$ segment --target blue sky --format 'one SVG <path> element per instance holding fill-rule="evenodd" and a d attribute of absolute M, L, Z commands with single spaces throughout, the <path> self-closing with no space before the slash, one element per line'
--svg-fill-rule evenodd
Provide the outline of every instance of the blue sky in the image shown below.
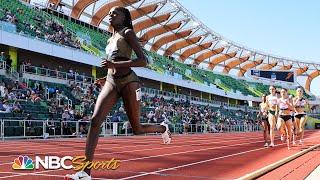
<path fill-rule="evenodd" d="M 320 34 L 320 1 L 314 0 L 303 1 L 293 0 L 270 0 L 266 1 L 248 0 L 177 0 L 206 25 L 214 31 L 231 40 L 251 48 L 277 55 L 298 59 L 320 63 Z M 311 83 L 311 91 L 320 96 L 320 76 Z"/>

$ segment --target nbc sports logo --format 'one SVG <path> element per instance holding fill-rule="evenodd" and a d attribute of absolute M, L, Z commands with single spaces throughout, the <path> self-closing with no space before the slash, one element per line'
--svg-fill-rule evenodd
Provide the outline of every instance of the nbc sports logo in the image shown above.
<path fill-rule="evenodd" d="M 34 165 L 32 159 L 27 156 L 19 156 L 18 158 L 14 159 L 14 161 L 12 165 L 12 168 L 16 170 L 30 170 L 34 169 Z"/>
<path fill-rule="evenodd" d="M 85 161 L 87 157 L 83 156 L 74 156 L 76 157 L 68 156 L 61 157 L 55 156 L 44 156 L 44 158 L 38 157 L 40 156 L 35 156 L 34 162 L 30 157 L 21 155 L 18 158 L 14 159 L 12 166 L 13 170 L 31 170 L 36 169 L 36 170 L 40 169 L 40 168 L 53 170 L 54 169 L 58 169 L 62 168 L 67 170 L 72 169 L 78 170 L 86 168 L 86 167 L 92 169 L 90 168 L 97 169 L 101 168 L 103 169 L 114 170 L 118 168 L 120 162 L 114 158 L 111 159 L 106 161 Z"/>

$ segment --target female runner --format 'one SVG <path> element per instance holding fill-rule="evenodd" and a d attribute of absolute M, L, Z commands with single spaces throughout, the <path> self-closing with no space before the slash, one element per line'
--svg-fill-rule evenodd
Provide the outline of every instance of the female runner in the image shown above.
<path fill-rule="evenodd" d="M 264 147 L 268 147 L 268 140 L 267 140 L 269 132 L 269 128 L 270 126 L 268 120 L 268 105 L 266 101 L 266 95 L 263 95 L 262 98 L 262 102 L 260 104 L 260 110 L 258 114 L 258 117 L 260 117 L 261 122 L 263 129 L 263 134 L 264 140 L 265 142 Z"/>
<path fill-rule="evenodd" d="M 296 96 L 293 100 L 293 104 L 295 112 L 295 121 L 297 125 L 297 134 L 300 140 L 299 139 L 299 144 L 301 144 L 303 143 L 304 129 L 305 124 L 307 120 L 307 116 L 305 110 L 305 108 L 309 109 L 309 101 L 304 98 L 303 97 L 303 90 L 300 86 L 296 91 Z"/>
<path fill-rule="evenodd" d="M 86 162 L 91 162 L 93 159 L 95 149 L 97 145 L 100 131 L 100 127 L 106 116 L 110 110 L 120 97 L 122 97 L 127 115 L 133 130 L 134 134 L 153 133 L 158 132 L 163 133 L 162 137 L 165 144 L 169 144 L 171 140 L 169 129 L 167 124 L 161 123 L 161 125 L 144 125 L 140 124 L 140 100 L 141 95 L 140 82 L 136 74 L 131 69 L 131 67 L 142 67 L 146 66 L 147 60 L 140 45 L 133 29 L 131 16 L 129 10 L 123 7 L 113 7 L 110 11 L 108 15 L 110 27 L 113 31 L 112 37 L 108 40 L 108 44 L 106 48 L 107 59 L 103 60 L 101 65 L 108 71 L 108 75 L 101 83 L 104 81 L 104 85 L 98 97 L 91 120 L 91 126 L 87 138 L 85 152 Z M 71 179 L 91 180 L 90 172 L 90 168 L 85 168 L 84 171 L 80 171 L 75 174 L 65 176 Z M 131 59 L 132 50 L 134 51 L 137 57 L 136 59 Z"/>
<path fill-rule="evenodd" d="M 292 103 L 293 102 L 290 102 L 287 91 L 287 89 L 283 88 L 282 88 L 280 92 L 281 96 L 278 101 L 279 113 L 279 119 L 284 122 L 285 126 L 287 141 L 287 145 L 289 151 L 291 147 L 292 137 L 292 121 L 291 110 L 293 110 Z"/>
<path fill-rule="evenodd" d="M 275 128 L 277 117 L 278 105 L 277 107 L 278 102 L 278 98 L 276 94 L 276 89 L 274 86 L 270 86 L 269 89 L 270 94 L 267 96 L 266 101 L 267 99 L 268 115 L 268 120 L 270 127 L 270 141 L 271 141 L 269 146 L 272 147 L 276 146 L 274 144 L 275 132 Z"/>

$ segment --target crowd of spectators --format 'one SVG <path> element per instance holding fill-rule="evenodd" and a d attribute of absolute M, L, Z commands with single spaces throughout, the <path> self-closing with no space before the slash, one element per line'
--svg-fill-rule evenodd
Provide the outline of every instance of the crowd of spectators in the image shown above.
<path fill-rule="evenodd" d="M 199 105 L 195 104 L 191 104 L 189 100 L 179 99 L 180 100 L 170 99 L 166 99 L 162 96 L 158 96 L 156 95 L 152 97 L 145 93 L 142 97 L 142 101 L 141 105 L 142 109 L 149 109 L 149 111 L 145 111 L 141 113 L 141 121 L 145 123 L 158 123 L 165 121 L 170 124 L 181 124 L 185 127 L 189 127 L 187 131 L 196 131 L 201 125 L 205 125 L 207 127 L 207 131 L 220 132 L 232 125 L 257 125 L 256 116 L 254 112 L 246 109 L 244 110 L 231 110 L 227 107 L 222 105 L 216 108 L 208 106 Z M 71 95 L 80 103 L 71 107 L 62 100 L 70 99 L 62 92 L 55 90 L 50 96 L 48 103 L 50 105 L 49 112 L 53 114 L 57 114 L 62 121 L 79 121 L 88 120 L 93 112 L 95 106 L 95 102 L 100 91 L 100 86 L 94 83 L 90 84 L 73 83 L 70 85 Z M 119 105 L 121 106 L 109 113 L 109 120 L 112 122 L 120 122 L 127 124 L 128 119 L 123 104 Z M 78 109 L 73 107 L 78 106 Z M 192 125 L 198 125 L 196 126 L 190 126 Z"/>
<path fill-rule="evenodd" d="M 146 123 L 159 123 L 163 121 L 173 125 L 176 124 L 181 124 L 180 130 L 186 133 L 191 131 L 194 132 L 198 131 L 217 132 L 222 132 L 227 129 L 230 129 L 232 125 L 241 125 L 254 126 L 259 125 L 256 119 L 256 112 L 249 110 L 230 110 L 227 106 L 221 105 L 220 107 L 216 107 L 193 104 L 189 100 L 181 99 L 166 99 L 162 96 L 156 96 L 158 95 L 150 96 L 145 93 L 142 97 L 141 109 L 147 109 L 147 111 L 142 111 L 141 116 L 141 122 Z M 123 105 L 120 105 L 120 107 L 111 113 L 110 122 L 122 122 L 125 129 L 129 127 L 128 120 L 125 115 L 125 109 Z"/>
<path fill-rule="evenodd" d="M 6 79 L 6 81 L 0 80 L 0 113 L 23 113 L 23 109 L 19 101 L 22 100 L 27 101 L 27 100 L 32 98 L 32 94 L 30 90 L 26 89 L 24 85 L 19 83 L 18 81 L 13 81 L 10 79 Z M 14 103 L 9 103 L 9 102 L 13 102 Z"/>
<path fill-rule="evenodd" d="M 16 12 L 13 12 L 9 10 L 6 8 L 2 9 L 1 7 L 0 10 L 3 14 L 3 15 L 4 16 L 0 17 L 0 21 L 3 21 L 11 23 L 16 25 L 18 22 L 18 21 L 17 17 L 15 13 L 23 14 L 21 13 L 23 13 L 21 9 L 19 8 L 17 8 Z"/>
<path fill-rule="evenodd" d="M 17 15 L 25 16 L 25 12 L 22 9 L 18 8 L 14 11 L 8 10 L 10 9 L 4 8 L 5 9 L 0 8 L 4 15 L 0 17 L 0 21 L 3 21 L 11 23 L 18 26 L 17 32 L 24 34 L 30 34 L 35 37 L 43 39 L 63 45 L 79 49 L 81 48 L 81 44 L 79 39 L 72 35 L 71 31 L 67 31 L 63 24 L 59 23 L 53 19 L 48 19 L 41 15 L 37 15 L 28 19 L 18 19 Z"/>
<path fill-rule="evenodd" d="M 1 97 L 0 106 L 0 112 L 3 113 L 11 112 L 16 113 L 23 113 L 23 109 L 18 100 L 30 101 L 36 103 L 45 100 L 49 106 L 49 115 L 48 120 L 59 120 L 67 123 L 62 123 L 67 134 L 75 134 L 74 126 L 66 121 L 80 121 L 81 134 L 87 133 L 87 122 L 90 118 L 93 112 L 96 100 L 101 88 L 98 84 L 92 83 L 78 83 L 74 82 L 70 84 L 69 98 L 63 90 L 52 87 L 45 87 L 42 82 L 36 81 L 30 84 L 28 88 L 22 83 L 7 78 L 6 82 L 0 82 L 0 93 Z M 166 99 L 162 96 L 150 96 L 145 93 L 142 97 L 141 108 L 149 110 L 141 112 L 141 121 L 145 123 L 158 123 L 164 121 L 170 124 L 181 124 L 186 132 L 201 130 L 216 132 L 221 132 L 229 126 L 234 125 L 257 125 L 253 118 L 254 116 L 252 112 L 248 112 L 231 110 L 224 106 L 215 108 L 201 105 L 191 104 L 189 100 L 179 99 Z M 123 103 L 117 109 L 109 114 L 109 121 L 114 122 L 121 122 L 129 127 L 128 120 Z M 71 98 L 78 100 L 78 104 L 74 103 L 72 107 L 67 101 Z M 26 61 L 25 65 L 31 65 L 30 61 Z M 46 92 L 50 92 L 48 98 Z M 7 103 L 13 100 L 13 103 Z"/>
<path fill-rule="evenodd" d="M 142 106 L 151 107 L 152 110 L 143 114 L 143 118 L 146 122 L 151 123 L 158 123 L 164 121 L 174 124 L 176 123 L 183 124 L 185 129 L 187 128 L 190 131 L 201 131 L 197 128 L 201 128 L 206 127 L 208 131 L 214 131 L 218 130 L 220 131 L 232 125 L 257 125 L 256 117 L 255 112 L 251 111 L 237 110 L 231 110 L 225 106 L 215 107 L 193 104 L 192 104 L 187 100 L 182 99 L 176 100 L 174 99 L 166 100 L 162 97 L 155 96 L 149 98 L 147 94 L 144 94 Z"/>
<path fill-rule="evenodd" d="M 25 22 L 25 27 L 24 31 L 31 31 L 36 34 L 34 35 L 38 38 L 43 38 L 43 39 L 63 45 L 75 48 L 80 49 L 81 47 L 80 41 L 76 38 L 72 36 L 72 33 L 67 31 L 64 27 L 64 25 L 60 24 L 53 20 L 49 19 L 45 19 L 44 20 L 42 16 L 37 16 L 33 18 L 35 19 L 36 24 Z"/>

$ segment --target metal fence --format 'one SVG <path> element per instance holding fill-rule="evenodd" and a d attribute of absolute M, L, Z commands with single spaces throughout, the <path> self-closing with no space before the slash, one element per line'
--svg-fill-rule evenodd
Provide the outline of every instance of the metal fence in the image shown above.
<path fill-rule="evenodd" d="M 87 76 L 78 74 L 65 72 L 51 69 L 38 67 L 36 66 L 23 65 L 21 66 L 20 67 L 20 71 L 21 73 L 25 73 L 43 76 L 54 78 L 56 78 L 66 80 L 71 80 L 76 82 L 85 83 L 89 84 L 94 82 L 94 77 Z"/>
<path fill-rule="evenodd" d="M 14 120 L 0 119 L 0 136 L 2 140 L 9 139 L 33 139 L 38 138 L 45 139 L 49 138 L 80 137 L 86 137 L 90 125 L 90 121 L 59 121 L 27 120 Z M 258 125 L 235 125 L 220 127 L 214 127 L 213 125 L 205 124 L 191 124 L 188 128 L 179 122 L 175 124 L 169 124 L 170 130 L 173 134 L 194 133 L 212 133 L 235 132 L 241 132 L 260 131 L 261 127 Z M 132 129 L 129 122 L 109 122 L 107 119 L 101 126 L 100 136 L 106 137 L 111 136 L 128 136 L 133 135 Z"/>
<path fill-rule="evenodd" d="M 225 102 L 213 100 L 205 99 L 198 97 L 190 96 L 182 94 L 166 91 L 162 91 L 158 89 L 149 88 L 141 87 L 142 93 L 146 93 L 152 96 L 153 95 L 163 96 L 163 97 L 179 99 L 189 99 L 189 100 L 197 103 L 208 104 L 212 104 L 217 106 L 221 106 L 221 105 L 235 108 L 239 109 L 243 109 L 254 110 L 254 111 L 259 110 L 259 107 L 254 107 L 243 105 L 237 105 Z"/>

